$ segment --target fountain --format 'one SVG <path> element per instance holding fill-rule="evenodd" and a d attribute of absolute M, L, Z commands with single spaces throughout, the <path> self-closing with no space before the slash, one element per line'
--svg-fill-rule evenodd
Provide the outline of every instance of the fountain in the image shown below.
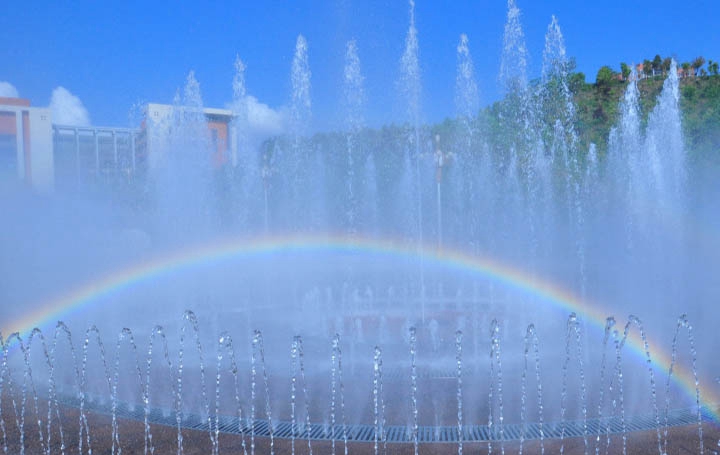
<path fill-rule="evenodd" d="M 157 140 L 164 146 L 149 166 L 140 201 L 127 216 L 132 227 L 146 233 L 150 247 L 143 248 L 130 241 L 103 250 L 72 272 L 88 279 L 28 312 L 15 309 L 0 325 L 0 445 L 5 453 L 183 453 L 197 450 L 216 454 L 393 452 L 584 453 L 671 453 L 681 446 L 703 454 L 718 437 L 718 386 L 710 381 L 717 369 L 712 318 L 705 317 L 716 246 L 687 241 L 698 232 L 691 197 L 706 188 L 695 181 L 683 138 L 679 80 L 675 61 L 645 122 L 637 74 L 631 74 L 620 103 L 618 120 L 606 143 L 583 144 L 570 83 L 572 69 L 557 17 L 552 16 L 547 30 L 540 79 L 531 80 L 519 6 L 509 0 L 499 75 L 505 98 L 481 111 L 469 36 L 461 33 L 456 49 L 455 117 L 440 125 L 423 124 L 419 30 L 412 0 L 398 78 L 403 124 L 374 129 L 366 124 L 367 87 L 361 61 L 363 41 L 351 39 L 343 46 L 341 132 L 313 133 L 310 42 L 298 34 L 291 65 L 286 130 L 251 151 L 246 65 L 235 58 L 231 107 L 235 150 L 224 172 L 215 172 L 205 159 L 210 148 L 199 83 L 191 71 Z M 90 237 L 57 230 L 73 246 Z M 113 244 L 117 230 L 96 242 Z"/>

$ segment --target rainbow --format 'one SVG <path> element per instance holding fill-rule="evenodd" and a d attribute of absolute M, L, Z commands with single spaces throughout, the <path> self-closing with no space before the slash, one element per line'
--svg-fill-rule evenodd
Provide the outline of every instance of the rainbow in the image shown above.
<path fill-rule="evenodd" d="M 257 239 L 225 239 L 209 244 L 199 245 L 159 256 L 124 269 L 114 271 L 92 282 L 87 283 L 60 297 L 33 307 L 37 309 L 12 322 L 6 323 L 0 328 L 5 334 L 13 332 L 27 333 L 35 327 L 45 326 L 67 317 L 98 300 L 144 282 L 201 265 L 211 265 L 234 259 L 249 259 L 253 257 L 271 257 L 275 254 L 332 252 L 343 253 L 371 253 L 375 255 L 390 257 L 417 257 L 419 253 L 416 246 L 402 242 L 341 236 L 303 236 L 268 237 Z M 603 331 L 607 314 L 598 306 L 578 298 L 569 291 L 488 257 L 474 256 L 450 249 L 434 249 L 423 252 L 424 261 L 448 268 L 480 275 L 565 311 L 572 312 Z M 673 374 L 675 379 L 690 396 L 695 397 L 695 380 L 692 372 L 676 367 Z M 653 362 L 656 367 L 668 371 L 671 363 L 671 356 L 648 340 Z M 645 350 L 642 340 L 634 333 L 628 340 L 628 346 L 637 354 L 645 359 Z M 719 399 L 705 390 L 703 403 L 714 412 Z M 715 420 L 720 420 L 720 415 L 714 415 Z"/>

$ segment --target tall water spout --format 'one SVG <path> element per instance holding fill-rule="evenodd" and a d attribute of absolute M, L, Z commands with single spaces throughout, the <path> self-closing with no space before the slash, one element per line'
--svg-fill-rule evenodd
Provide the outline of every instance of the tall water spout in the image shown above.
<path fill-rule="evenodd" d="M 291 84 L 292 88 L 291 97 L 291 126 L 295 141 L 299 140 L 301 135 L 306 134 L 311 121 L 311 110 L 312 106 L 310 93 L 311 87 L 311 74 L 308 56 L 308 45 L 307 41 L 303 35 L 298 35 L 296 42 L 296 46 L 291 68 Z"/>
<path fill-rule="evenodd" d="M 677 64 L 673 58 L 662 91 L 653 110 L 649 115 L 646 136 L 647 151 L 653 182 L 657 192 L 662 211 L 668 205 L 667 209 L 674 210 L 681 208 L 682 200 L 686 178 L 686 161 L 679 103 L 680 92 L 677 70 Z"/>
<path fill-rule="evenodd" d="M 238 160 L 243 158 L 247 153 L 243 153 L 246 149 L 248 112 L 247 107 L 247 93 L 245 81 L 245 74 L 246 66 L 238 54 L 234 63 L 235 74 L 233 78 L 232 85 L 233 96 L 232 103 L 232 109 L 234 117 L 234 132 L 236 136 L 236 148 L 232 150 L 232 155 L 231 157 L 232 165 L 236 167 L 241 164 Z"/>
<path fill-rule="evenodd" d="M 468 36 L 461 33 L 457 47 L 457 63 L 455 93 L 455 100 L 456 110 L 460 118 L 463 123 L 463 127 L 467 129 L 469 134 L 471 129 L 470 120 L 479 112 L 479 92 L 475 77 L 475 73 L 473 61 L 470 53 Z"/>
<path fill-rule="evenodd" d="M 508 0 L 507 5 L 507 19 L 504 30 L 502 55 L 500 66 L 500 73 L 499 77 L 502 87 L 506 93 L 523 92 L 527 87 L 527 77 L 528 53 L 525 42 L 524 33 L 520 21 L 520 10 L 517 6 L 515 0 Z"/>
<path fill-rule="evenodd" d="M 611 129 L 608 142 L 609 156 L 614 175 L 621 179 L 620 191 L 625 191 L 628 197 L 632 196 L 637 185 L 634 181 L 640 173 L 638 158 L 643 140 L 640 128 L 640 113 L 639 100 L 640 96 L 637 84 L 638 76 L 633 66 L 632 72 L 629 77 L 629 82 L 619 106 L 620 119 L 618 125 Z"/>
<path fill-rule="evenodd" d="M 346 211 L 348 232 L 352 235 L 357 232 L 358 202 L 358 195 L 355 186 L 355 165 L 358 145 L 357 138 L 364 124 L 363 115 L 363 106 L 365 97 L 364 88 L 364 79 L 361 70 L 356 41 L 352 40 L 347 43 L 346 49 L 344 75 L 343 79 L 345 114 L 345 124 L 347 148 L 347 206 Z"/>
<path fill-rule="evenodd" d="M 158 145 L 158 150 L 149 157 L 151 178 L 159 217 L 157 223 L 163 239 L 172 242 L 198 235 L 207 234 L 211 209 L 211 151 L 207 126 L 199 83 L 195 77 L 195 73 L 190 71 L 181 97 L 178 92 L 169 114 L 158 118 L 148 117 L 149 127 L 153 137 L 148 139 Z"/>
<path fill-rule="evenodd" d="M 465 227 L 460 229 L 461 235 L 471 241 L 472 245 L 478 246 L 477 238 L 480 234 L 481 216 L 489 215 L 485 210 L 481 210 L 481 195 L 485 195 L 490 190 L 487 173 L 481 170 L 488 165 L 486 156 L 479 157 L 474 154 L 478 141 L 477 117 L 479 110 L 479 92 L 474 73 L 474 66 L 469 47 L 469 41 L 467 35 L 461 34 L 457 49 L 457 63 L 455 93 L 455 106 L 460 124 L 460 128 L 455 137 L 456 157 L 458 162 L 456 166 L 455 180 L 460 180 L 455 186 L 459 194 L 455 194 L 455 205 L 457 223 L 464 225 L 462 220 L 469 216 L 469 221 Z"/>
<path fill-rule="evenodd" d="M 261 183 L 257 165 L 254 159 L 256 151 L 251 149 L 249 134 L 249 116 L 248 97 L 246 88 L 245 77 L 246 66 L 238 54 L 235 59 L 234 66 L 235 72 L 232 82 L 233 98 L 230 106 L 233 114 L 231 135 L 229 147 L 230 153 L 230 164 L 232 165 L 231 182 L 230 186 L 235 194 L 235 203 L 232 210 L 237 212 L 233 218 L 237 220 L 239 230 L 248 231 L 252 222 L 252 210 L 256 199 L 259 195 L 258 187 Z"/>
<path fill-rule="evenodd" d="M 570 63 L 567 57 L 564 40 L 557 18 L 553 14 L 545 36 L 545 47 L 543 53 L 542 84 L 542 101 L 548 129 L 552 132 L 551 141 L 548 147 L 556 164 L 556 168 L 562 171 L 559 175 L 563 175 L 564 198 L 568 211 L 568 220 L 570 224 L 577 265 L 580 295 L 584 298 L 586 294 L 586 255 L 584 199 L 582 189 L 583 176 L 580 167 L 577 133 L 575 129 L 576 117 L 576 110 L 569 83 Z"/>
<path fill-rule="evenodd" d="M 545 46 L 543 51 L 542 84 L 545 114 L 550 116 L 550 127 L 554 126 L 559 121 L 559 131 L 563 135 L 554 138 L 556 153 L 564 153 L 564 156 L 556 156 L 555 159 L 562 162 L 570 173 L 571 179 L 577 172 L 578 163 L 576 151 L 577 134 L 575 130 L 575 107 L 569 83 L 569 77 L 571 69 L 569 60 L 567 56 L 564 40 L 557 18 L 553 15 L 545 36 Z"/>
<path fill-rule="evenodd" d="M 643 204 L 639 201 L 644 193 L 643 184 L 645 172 L 641 154 L 642 145 L 644 141 L 641 131 L 641 125 L 638 84 L 638 76 L 633 65 L 628 84 L 619 106 L 620 119 L 617 125 L 611 129 L 608 141 L 608 165 L 616 193 L 616 197 L 621 203 L 619 208 L 623 221 L 623 231 L 625 255 L 635 269 L 639 270 L 637 262 L 643 254 L 638 249 L 637 243 L 642 237 L 641 233 L 644 228 L 642 220 Z M 632 283 L 628 283 L 629 289 Z"/>
<path fill-rule="evenodd" d="M 308 150 L 306 146 L 305 136 L 308 134 L 311 117 L 311 74 L 308 57 L 308 43 L 303 35 L 298 35 L 291 70 L 291 84 L 292 88 L 290 108 L 291 152 L 288 172 L 292 193 L 292 210 L 295 222 L 303 226 L 306 220 L 304 207 L 305 201 L 302 196 L 305 191 L 305 185 L 309 182 L 316 183 L 310 176 L 306 175 L 308 168 Z"/>
<path fill-rule="evenodd" d="M 415 230 L 414 237 L 419 253 L 420 283 L 420 295 L 422 306 L 422 316 L 424 321 L 424 293 L 425 289 L 423 243 L 423 204 L 421 174 L 421 139 L 420 135 L 421 89 L 421 70 L 419 60 L 418 34 L 415 25 L 415 0 L 409 0 L 409 12 L 410 20 L 405 42 L 405 48 L 401 60 L 401 86 L 405 99 L 411 129 L 408 139 L 408 146 L 406 154 L 406 163 L 414 163 L 414 174 L 412 192 L 415 200 L 413 202 L 414 207 L 412 221 Z M 410 170 L 411 166 L 406 166 L 406 171 Z"/>
<path fill-rule="evenodd" d="M 645 172 L 644 179 L 647 193 L 643 195 L 643 202 L 651 208 L 645 212 L 648 226 L 647 232 L 651 232 L 652 227 L 659 222 L 666 226 L 664 236 L 653 236 L 648 242 L 647 263 L 656 267 L 659 262 L 667 265 L 656 274 L 662 277 L 660 281 L 664 284 L 661 292 L 670 298 L 679 301 L 684 298 L 683 279 L 683 271 L 688 268 L 686 262 L 690 259 L 685 255 L 686 213 L 688 209 L 687 187 L 687 162 L 679 102 L 680 93 L 676 61 L 672 60 L 662 91 L 653 110 L 649 115 L 646 131 L 645 155 L 643 159 L 650 172 Z"/>

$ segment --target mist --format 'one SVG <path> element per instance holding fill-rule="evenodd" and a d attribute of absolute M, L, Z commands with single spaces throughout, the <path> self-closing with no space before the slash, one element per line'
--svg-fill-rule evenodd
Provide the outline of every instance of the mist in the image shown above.
<path fill-rule="evenodd" d="M 546 437 L 563 439 L 567 427 L 586 440 L 621 418 L 660 435 L 661 424 L 684 425 L 706 423 L 718 393 L 715 321 L 720 290 L 715 275 L 720 266 L 720 168 L 686 143 L 681 100 L 682 82 L 674 59 L 647 111 L 639 87 L 646 83 L 634 69 L 624 82 L 615 125 L 603 142 L 585 142 L 571 85 L 572 70 L 558 21 L 553 17 L 546 34 L 541 78 L 528 80 L 527 51 L 516 5 L 510 1 L 500 74 L 506 98 L 484 110 L 481 106 L 468 35 L 458 35 L 456 85 L 447 90 L 457 106 L 452 118 L 439 125 L 423 124 L 418 39 L 412 1 L 397 85 L 388 88 L 400 101 L 398 122 L 376 130 L 366 127 L 362 43 L 344 42 L 345 62 L 338 110 L 344 129 L 312 134 L 312 91 L 329 89 L 314 86 L 306 38 L 298 36 L 288 78 L 291 88 L 286 107 L 274 109 L 246 92 L 244 63 L 238 58 L 225 110 L 204 105 L 201 81 L 190 71 L 172 104 L 148 104 L 138 128 L 93 128 L 81 99 L 59 86 L 52 93 L 54 191 L 36 191 L 30 179 L 7 178 L 0 188 L 0 329 L 4 339 L 0 420 L 15 416 L 6 395 L 44 400 L 49 410 L 45 425 L 62 425 L 60 407 L 150 423 L 207 430 L 216 449 L 220 421 L 237 423 L 237 432 L 254 437 L 256 421 L 270 422 L 256 436 L 340 441 L 339 425 L 357 425 L 387 439 L 394 428 L 400 443 L 436 442 L 458 428 L 479 428 L 491 435 L 474 441 L 515 439 L 530 425 L 548 424 Z M 0 81 L 0 96 L 18 97 L 13 85 Z"/>

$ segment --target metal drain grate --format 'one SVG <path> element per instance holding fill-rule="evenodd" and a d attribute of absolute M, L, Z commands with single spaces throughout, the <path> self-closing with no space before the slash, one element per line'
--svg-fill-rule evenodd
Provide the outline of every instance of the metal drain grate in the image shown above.
<path fill-rule="evenodd" d="M 525 425 L 517 424 L 505 424 L 501 432 L 497 424 L 492 427 L 485 425 L 468 425 L 463 427 L 463 442 L 507 441 L 519 440 L 522 436 L 526 440 L 542 438 L 551 439 L 560 438 L 564 430 L 564 437 L 582 437 L 586 431 L 588 436 L 600 434 L 617 434 L 623 432 L 623 424 L 618 416 L 600 419 L 589 419 L 584 426 L 583 421 L 554 422 L 541 424 L 535 423 Z M 422 443 L 457 443 L 459 434 L 457 426 L 421 426 L 418 430 L 418 440 Z M 295 425 L 295 439 L 302 439 L 321 440 L 342 440 L 342 427 L 337 425 L 332 435 L 328 424 L 311 424 L 309 428 L 304 425 Z M 222 415 L 218 417 L 218 427 L 220 432 L 228 434 L 249 434 L 251 430 L 251 422 L 244 420 L 240 423 L 236 417 Z M 349 442 L 373 442 L 375 438 L 375 428 L 371 425 L 358 424 L 347 426 L 346 430 Z M 215 426 L 215 416 L 211 419 L 192 414 L 182 414 L 181 428 L 203 431 L 208 431 Z M 668 416 L 669 427 L 697 424 L 697 411 L 693 408 L 672 410 Z M 625 427 L 628 432 L 653 430 L 657 427 L 654 415 L 640 415 L 626 418 Z M 408 426 L 386 426 L 385 431 L 385 440 L 389 443 L 412 443 L 412 436 Z M 145 419 L 145 411 L 139 406 L 132 406 L 125 403 L 117 403 L 116 416 L 120 418 L 141 421 Z M 159 409 L 151 409 L 148 415 L 149 423 L 170 426 L 177 426 L 174 412 L 164 412 Z M 293 435 L 292 423 L 285 421 L 277 421 L 272 424 L 272 433 L 275 438 L 288 439 Z M 111 404 L 92 401 L 86 401 L 85 408 L 90 411 L 103 414 L 112 414 Z M 270 429 L 267 420 L 257 419 L 252 424 L 256 437 L 270 437 Z M 66 406 L 79 407 L 79 399 L 71 397 L 62 397 L 59 401 Z M 713 414 L 708 408 L 702 408 L 702 422 L 714 422 Z M 664 426 L 665 417 L 661 415 L 660 422 Z"/>
<path fill-rule="evenodd" d="M 417 375 L 417 380 L 429 380 L 444 379 L 457 380 L 457 374 L 455 370 L 447 369 L 448 370 L 418 368 Z M 409 371 L 409 367 L 407 368 L 393 368 L 383 372 L 383 380 L 387 382 L 410 382 Z M 469 374 L 465 372 L 465 377 L 469 376 Z"/>

